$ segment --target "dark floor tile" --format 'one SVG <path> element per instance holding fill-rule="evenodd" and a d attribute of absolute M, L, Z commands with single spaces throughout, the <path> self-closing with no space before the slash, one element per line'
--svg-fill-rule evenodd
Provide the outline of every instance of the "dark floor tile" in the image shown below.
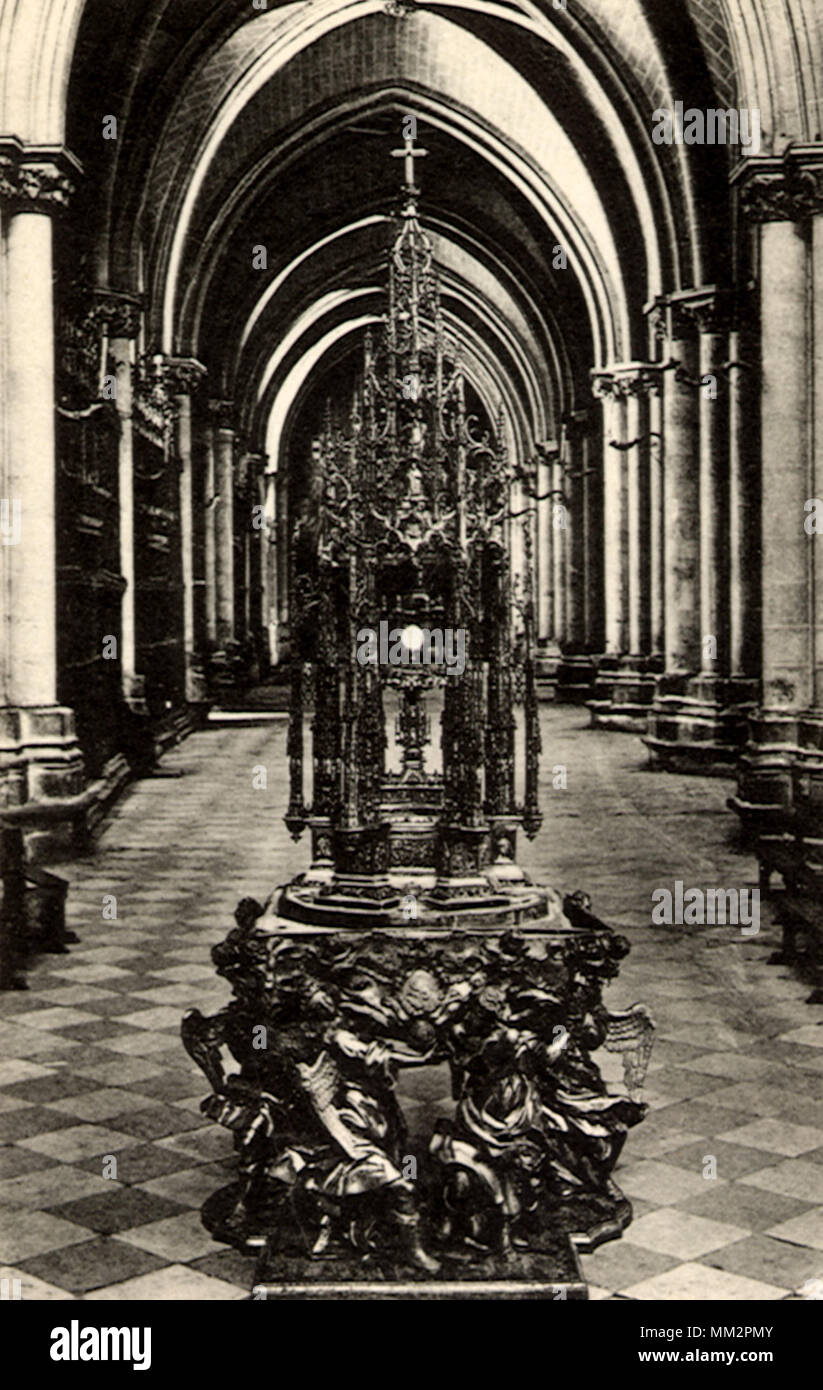
<path fill-rule="evenodd" d="M 797 1246 L 760 1234 L 734 1243 L 717 1252 L 713 1252 L 702 1257 L 704 1263 L 747 1277 L 795 1290 L 807 1279 L 820 1277 L 823 1266 L 823 1252 Z"/>
<path fill-rule="evenodd" d="M 74 1074 L 67 1068 L 63 1068 L 52 1075 L 19 1082 L 4 1088 L 2 1093 L 19 1097 L 33 1104 L 42 1104 L 81 1095 L 100 1088 L 98 1083 L 89 1078 Z"/>
<path fill-rule="evenodd" d="M 255 1258 L 244 1255 L 233 1249 L 228 1248 L 190 1262 L 190 1267 L 211 1276 L 239 1286 L 251 1288 L 254 1282 L 255 1268 Z"/>
<path fill-rule="evenodd" d="M 127 1024 L 112 1022 L 105 1018 L 101 1018 L 98 1022 L 87 1022 L 59 1029 L 60 1036 L 80 1041 L 101 1042 L 110 1038 L 119 1038 L 138 1031 L 132 1028 Z"/>
<path fill-rule="evenodd" d="M 133 1111 L 115 1117 L 109 1122 L 113 1128 L 141 1139 L 151 1140 L 204 1127 L 204 1118 L 198 1114 L 170 1107 L 155 1108 Z"/>
<path fill-rule="evenodd" d="M 122 1014 L 138 1012 L 142 1008 L 147 1009 L 153 1007 L 152 1003 L 142 1000 L 138 1000 L 127 994 L 114 994 L 108 1000 L 100 1001 L 93 1001 L 84 1006 L 86 1011 L 96 1013 L 105 1018 L 116 1018 Z"/>
<path fill-rule="evenodd" d="M 754 1118 L 749 1112 L 712 1104 L 699 1100 L 686 1100 L 655 1110 L 642 1124 L 650 1130 L 661 1132 L 671 1128 L 713 1136 L 747 1124 Z"/>
<path fill-rule="evenodd" d="M 52 1001 L 45 999 L 39 998 L 29 989 L 17 992 L 8 991 L 0 994 L 0 1023 L 15 1016 L 20 1013 L 28 1013 L 38 1011 L 52 1006 Z"/>
<path fill-rule="evenodd" d="M 677 1204 L 679 1209 L 707 1219 L 737 1225 L 754 1232 L 761 1231 L 812 1209 L 815 1204 L 735 1183 L 723 1183 L 717 1188 L 707 1179 L 707 1191 Z"/>
<path fill-rule="evenodd" d="M 76 1119 L 45 1107 L 31 1106 L 0 1115 L 0 1142 L 16 1142 L 76 1124 Z"/>
<path fill-rule="evenodd" d="M 116 1154 L 117 1166 L 117 1181 L 132 1186 L 147 1182 L 153 1178 L 176 1172 L 192 1165 L 189 1156 L 175 1153 L 171 1150 L 163 1150 L 150 1142 L 121 1150 Z M 96 1174 L 100 1172 L 100 1160 L 98 1155 L 74 1165 Z"/>
<path fill-rule="evenodd" d="M 110 1237 L 102 1237 L 96 1240 L 84 1242 L 23 1261 L 18 1267 L 23 1271 L 75 1294 L 80 1294 L 163 1268 L 168 1262 Z"/>
<path fill-rule="evenodd" d="M 169 1199 L 148 1193 L 136 1188 L 114 1189 L 111 1193 L 81 1198 L 67 1203 L 48 1207 L 50 1213 L 105 1235 L 110 1235 L 187 1211 L 188 1208 Z M 118 1180 L 120 1175 L 118 1162 Z"/>
<path fill-rule="evenodd" d="M 34 1152 L 11 1145 L 2 1145 L 0 1149 L 0 1179 L 11 1179 L 22 1175 L 41 1171 L 46 1168 L 59 1166 L 57 1160 Z"/>
<path fill-rule="evenodd" d="M 774 1154 L 758 1149 L 708 1139 L 688 1144 L 665 1154 L 665 1161 L 698 1173 L 702 1172 L 705 1158 L 710 1155 L 717 1160 L 717 1178 L 722 1181 L 735 1180 L 774 1164 L 776 1159 Z M 811 1157 L 804 1153 L 803 1158 Z"/>
<path fill-rule="evenodd" d="M 168 1074 L 146 1079 L 135 1085 L 133 1089 L 141 1094 L 153 1099 L 165 1100 L 170 1102 L 198 1095 L 206 1096 L 209 1091 L 209 1085 L 205 1077 L 201 1080 L 169 1072 Z"/>

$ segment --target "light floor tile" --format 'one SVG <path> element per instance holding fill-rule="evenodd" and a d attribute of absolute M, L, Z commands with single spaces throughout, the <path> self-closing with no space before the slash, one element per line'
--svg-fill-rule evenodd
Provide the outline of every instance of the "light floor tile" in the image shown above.
<path fill-rule="evenodd" d="M 650 1159 L 633 1164 L 628 1168 L 620 1171 L 618 1183 L 628 1197 L 636 1196 L 663 1205 L 673 1204 L 705 1190 L 705 1179 L 700 1175 L 678 1166 Z"/>
<path fill-rule="evenodd" d="M 119 1234 L 120 1239 L 144 1249 L 173 1263 L 180 1263 L 194 1260 L 223 1248 L 203 1226 L 199 1211 L 193 1211 L 146 1224 Z"/>
<path fill-rule="evenodd" d="M 771 1227 L 765 1234 L 790 1243 L 823 1251 L 823 1207 L 819 1207 Z"/>
<path fill-rule="evenodd" d="M 714 1269 L 695 1263 L 684 1263 L 672 1270 L 629 1287 L 623 1291 L 625 1297 L 646 1301 L 736 1301 L 779 1300 L 785 1298 L 785 1290 L 773 1285 Z"/>
<path fill-rule="evenodd" d="M 823 1166 L 801 1159 L 789 1159 L 772 1166 L 766 1167 L 740 1179 L 742 1183 L 811 1202 L 823 1202 Z"/>
<path fill-rule="evenodd" d="M 745 1126 L 730 1130 L 717 1136 L 723 1142 L 746 1145 L 762 1150 L 794 1158 L 823 1145 L 823 1130 L 765 1117 Z"/>
<path fill-rule="evenodd" d="M 640 1218 L 631 1225 L 622 1237 L 624 1241 L 684 1260 L 691 1260 L 723 1247 L 749 1235 L 749 1231 L 743 1227 L 707 1219 L 669 1208 L 663 1208 Z"/>
<path fill-rule="evenodd" d="M 187 1300 L 196 1301 L 237 1301 L 249 1298 L 250 1291 L 189 1269 L 182 1265 L 171 1265 L 166 1268 L 104 1288 L 95 1290 L 85 1296 L 88 1301 L 138 1300 L 157 1301 Z"/>
<path fill-rule="evenodd" d="M 70 1163 L 80 1159 L 116 1151 L 134 1145 L 134 1136 L 92 1124 L 83 1124 L 23 1140 L 19 1146 L 53 1157 L 64 1163 Z"/>

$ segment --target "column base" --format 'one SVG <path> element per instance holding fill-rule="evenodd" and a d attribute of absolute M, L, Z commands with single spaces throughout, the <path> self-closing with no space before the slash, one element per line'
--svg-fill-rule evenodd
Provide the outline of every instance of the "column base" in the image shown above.
<path fill-rule="evenodd" d="M 592 697 L 597 673 L 597 658 L 590 654 L 564 654 L 557 668 L 555 698 L 558 703 L 577 705 L 583 705 Z"/>
<path fill-rule="evenodd" d="M 752 780 L 747 794 L 769 794 L 782 797 L 779 810 L 758 811 L 753 804 L 734 797 L 729 804 L 743 814 L 744 833 L 749 833 L 758 862 L 760 891 L 770 895 L 775 906 L 775 917 L 783 931 L 782 945 L 768 963 L 791 966 L 814 987 L 806 1002 L 810 1004 L 823 1004 L 823 782 L 823 714 L 811 713 L 799 717 L 796 730 L 798 745 L 793 751 L 784 746 L 780 763 L 776 749 L 771 758 L 773 780 L 770 786 L 762 775 L 767 764 L 758 764 L 754 753 L 745 772 Z M 770 893 L 772 874 L 783 877 L 784 891 Z"/>
<path fill-rule="evenodd" d="M 0 708 L 0 809 L 13 813 L 13 820 L 24 828 L 29 859 L 40 860 L 76 848 L 78 819 L 86 781 L 83 755 L 76 737 L 73 710 L 55 705 L 51 706 Z"/>
<path fill-rule="evenodd" d="M 739 761 L 737 794 L 729 799 L 728 805 L 740 818 L 743 836 L 748 842 L 763 834 L 784 834 L 793 831 L 798 810 L 805 816 L 804 804 L 810 800 L 813 808 L 819 797 L 817 769 L 823 748 L 823 711 L 803 712 L 758 708 L 751 714 L 749 724 L 751 737 Z"/>
<path fill-rule="evenodd" d="M 651 767 L 661 770 L 708 775 L 729 776 L 740 757 L 748 736 L 750 715 L 756 698 L 756 682 L 706 675 L 667 674 L 660 677 L 652 706 L 649 712 L 648 731 L 644 741 L 649 750 Z"/>
<path fill-rule="evenodd" d="M 249 647 L 235 640 L 230 640 L 209 654 L 204 671 L 204 694 L 208 701 L 214 701 L 219 704 L 222 697 L 230 695 L 234 697 L 239 690 L 246 689 L 255 682 L 252 654 Z"/>
<path fill-rule="evenodd" d="M 186 704 L 192 708 L 201 707 L 208 708 L 209 703 L 208 686 L 204 659 L 199 655 L 192 653 L 186 656 L 185 686 Z"/>
<path fill-rule="evenodd" d="M 586 702 L 590 715 L 591 727 L 601 728 L 638 734 L 646 734 L 650 708 L 654 699 L 660 666 L 660 657 L 631 655 L 617 657 L 608 655 L 600 658 L 591 699 Z"/>
<path fill-rule="evenodd" d="M 544 640 L 538 644 L 537 654 L 535 661 L 536 683 L 538 699 L 544 702 L 552 702 L 556 699 L 557 676 L 558 668 L 563 658 L 559 648 L 555 642 Z"/>

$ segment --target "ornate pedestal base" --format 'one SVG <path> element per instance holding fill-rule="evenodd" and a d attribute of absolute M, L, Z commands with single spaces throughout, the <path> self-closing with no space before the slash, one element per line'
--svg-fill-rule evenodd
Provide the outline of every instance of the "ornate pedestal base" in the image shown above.
<path fill-rule="evenodd" d="M 558 703 L 580 705 L 586 704 L 592 696 L 597 672 L 597 661 L 594 656 L 581 654 L 565 654 L 557 670 L 555 699 Z"/>
<path fill-rule="evenodd" d="M 648 747 L 652 766 L 671 771 L 729 776 L 741 752 L 748 734 L 748 719 L 753 707 L 754 689 L 751 682 L 719 679 L 711 676 L 688 678 L 662 677 L 648 719 L 648 734 L 644 741 Z"/>
<path fill-rule="evenodd" d="M 76 825 L 83 809 L 82 802 L 85 785 L 85 769 L 81 750 L 76 737 L 73 711 L 56 705 L 24 708 L 8 707 L 0 708 L 0 804 L 17 812 L 16 819 L 25 829 L 28 853 L 31 860 L 57 857 L 75 847 Z"/>
<path fill-rule="evenodd" d="M 586 702 L 591 715 L 591 726 L 625 732 L 644 734 L 647 729 L 648 719 L 658 679 L 659 661 L 656 657 L 627 656 L 620 658 L 603 658 L 599 665 L 592 698 Z"/>
<path fill-rule="evenodd" d="M 247 899 L 236 910 L 237 926 L 212 953 L 218 972 L 231 982 L 236 999 L 210 1019 L 193 1009 L 183 1019 L 182 1040 L 213 1085 L 202 1111 L 235 1132 L 240 1181 L 210 1198 L 202 1217 L 215 1236 L 261 1258 L 256 1278 L 264 1297 L 338 1297 L 344 1285 L 349 1297 L 444 1297 L 466 1284 L 476 1297 L 585 1297 L 574 1253 L 621 1234 L 632 1210 L 610 1177 L 627 1133 L 646 1111 L 635 1095 L 648 1062 L 653 1026 L 642 1006 L 611 1015 L 602 1002 L 602 988 L 615 974 L 629 944 L 592 916 L 582 896 L 563 900 L 550 888 L 496 880 L 490 870 L 468 906 L 442 899 L 437 874 L 384 873 L 385 897 L 344 877 L 321 884 L 300 875 L 265 909 Z M 451 1078 L 451 1102 L 415 1100 L 414 1138 L 395 1092 L 397 1078 L 438 1066 Z M 609 1094 L 590 1053 L 602 1045 L 623 1052 L 630 1095 Z M 226 1077 L 219 1048 L 225 1043 L 241 1069 Z"/>
<path fill-rule="evenodd" d="M 562 657 L 559 647 L 553 642 L 543 641 L 538 644 L 535 666 L 537 691 L 539 700 L 546 702 L 553 702 L 556 698 L 558 670 Z"/>
<path fill-rule="evenodd" d="M 305 1255 L 304 1237 L 290 1210 L 282 1205 L 271 1213 L 271 1226 L 277 1233 L 269 1237 L 255 1269 L 253 1297 L 266 1300 L 313 1299 L 433 1300 L 450 1299 L 587 1299 L 588 1290 L 580 1269 L 577 1252 L 562 1223 L 544 1232 L 539 1249 L 512 1252 L 507 1258 L 475 1251 L 471 1259 L 445 1258 L 435 1276 L 408 1266 L 407 1262 L 392 1256 L 390 1250 L 375 1250 L 363 1256 L 337 1251 L 334 1259 L 311 1259 Z M 426 1241 L 435 1247 L 436 1235 L 426 1230 Z"/>

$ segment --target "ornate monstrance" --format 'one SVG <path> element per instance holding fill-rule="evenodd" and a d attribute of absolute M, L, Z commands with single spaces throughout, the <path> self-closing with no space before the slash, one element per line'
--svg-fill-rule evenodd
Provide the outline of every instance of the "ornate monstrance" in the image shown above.
<path fill-rule="evenodd" d="M 468 381 L 457 344 L 446 332 L 432 245 L 420 223 L 414 162 L 425 153 L 406 139 L 400 226 L 389 255 L 386 311 L 378 333 L 367 334 L 352 400 L 329 402 L 312 451 L 310 500 L 293 533 L 289 829 L 295 838 L 311 829 L 311 864 L 263 905 L 245 900 L 237 910 L 237 926 L 212 954 L 236 998 L 213 1018 L 187 1014 L 183 1038 L 214 1086 L 203 1110 L 238 1136 L 239 1182 L 216 1196 L 205 1215 L 219 1238 L 262 1252 L 257 1284 L 268 1295 L 355 1286 L 368 1297 L 387 1280 L 419 1297 L 465 1280 L 497 1297 L 529 1289 L 585 1297 L 570 1238 L 590 1248 L 626 1226 L 631 1209 L 610 1178 L 627 1130 L 644 1114 L 636 1092 L 649 1057 L 651 1024 L 643 1007 L 610 1015 L 601 994 L 629 945 L 590 913 L 587 899 L 532 883 L 516 863 L 517 833 L 537 834 L 539 733 L 533 647 L 532 513 L 511 506 L 516 470 L 507 450 L 502 412 L 492 419 Z M 412 1140 L 401 1101 L 405 1073 L 422 1068 L 432 1080 L 429 1120 Z M 629 1094 L 609 1094 L 590 1054 L 603 1043 L 626 1053 Z M 307 799 L 304 728 L 311 727 L 311 797 Z M 225 1042 L 241 1069 L 227 1077 L 219 1048 Z M 512 562 L 514 525 L 523 526 L 519 574 Z M 431 730 L 439 723 L 439 759 L 431 758 Z"/>

